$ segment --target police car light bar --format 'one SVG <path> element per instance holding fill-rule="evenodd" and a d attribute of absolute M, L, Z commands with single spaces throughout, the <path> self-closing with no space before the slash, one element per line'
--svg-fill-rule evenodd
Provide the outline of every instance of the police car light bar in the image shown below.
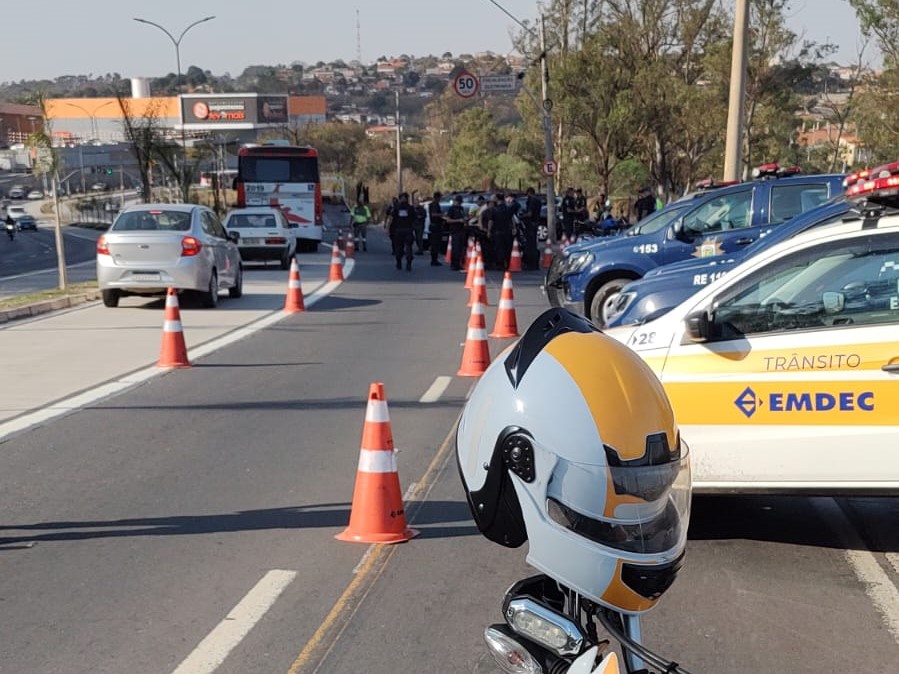
<path fill-rule="evenodd" d="M 738 184 L 742 181 L 737 180 L 727 181 L 717 181 L 710 178 L 696 182 L 696 190 L 709 190 Z"/>
<path fill-rule="evenodd" d="M 752 174 L 754 178 L 758 178 L 776 175 L 780 168 L 778 163 L 770 163 L 753 168 Z"/>
<path fill-rule="evenodd" d="M 844 189 L 848 188 L 860 181 L 866 180 L 870 177 L 871 171 L 868 169 L 864 169 L 850 174 L 844 179 L 843 184 Z"/>
<path fill-rule="evenodd" d="M 889 196 L 899 193 L 899 161 L 874 168 L 867 172 L 867 178 L 859 178 L 856 183 L 846 188 L 846 197 L 853 197 Z"/>

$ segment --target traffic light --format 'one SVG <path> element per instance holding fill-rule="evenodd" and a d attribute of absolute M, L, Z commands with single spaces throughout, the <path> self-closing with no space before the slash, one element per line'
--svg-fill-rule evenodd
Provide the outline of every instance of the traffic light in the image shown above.
<path fill-rule="evenodd" d="M 113 169 L 108 167 L 106 169 L 106 174 L 108 175 L 112 175 L 113 173 Z"/>

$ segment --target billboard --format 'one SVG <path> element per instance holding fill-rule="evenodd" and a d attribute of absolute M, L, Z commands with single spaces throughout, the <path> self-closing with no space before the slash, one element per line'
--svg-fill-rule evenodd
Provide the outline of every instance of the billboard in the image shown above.
<path fill-rule="evenodd" d="M 264 95 L 260 96 L 244 95 L 228 96 L 205 95 L 181 97 L 181 114 L 182 122 L 187 125 L 214 126 L 227 126 L 231 124 L 261 124 L 286 124 L 288 120 L 288 97 L 284 95 Z"/>

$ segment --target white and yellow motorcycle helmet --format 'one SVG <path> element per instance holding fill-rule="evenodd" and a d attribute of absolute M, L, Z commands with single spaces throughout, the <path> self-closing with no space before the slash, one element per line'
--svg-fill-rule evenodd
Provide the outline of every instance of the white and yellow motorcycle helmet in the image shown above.
<path fill-rule="evenodd" d="M 475 523 L 486 538 L 512 548 L 529 541 L 528 563 L 563 585 L 600 604 L 630 614 L 649 611 L 674 580 L 683 560 L 689 519 L 691 489 L 688 450 L 680 438 L 669 401 L 657 377 L 632 350 L 601 333 L 591 322 L 564 309 L 552 309 L 540 316 L 512 349 L 494 362 L 483 375 L 466 404 L 457 432 L 457 461 Z"/>

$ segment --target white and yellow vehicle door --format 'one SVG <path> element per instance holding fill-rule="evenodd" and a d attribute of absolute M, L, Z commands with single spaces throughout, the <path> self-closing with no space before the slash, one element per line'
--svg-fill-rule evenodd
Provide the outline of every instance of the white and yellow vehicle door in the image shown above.
<path fill-rule="evenodd" d="M 673 405 L 682 435 L 691 449 L 694 482 L 700 491 L 785 489 L 876 490 L 899 491 L 899 235 L 895 229 L 826 240 L 789 252 L 738 278 L 716 284 L 691 310 L 674 318 L 679 321 L 663 358 L 656 349 L 644 349 L 642 354 L 658 372 Z M 631 340 L 660 340 L 649 324 L 633 332 Z"/>

